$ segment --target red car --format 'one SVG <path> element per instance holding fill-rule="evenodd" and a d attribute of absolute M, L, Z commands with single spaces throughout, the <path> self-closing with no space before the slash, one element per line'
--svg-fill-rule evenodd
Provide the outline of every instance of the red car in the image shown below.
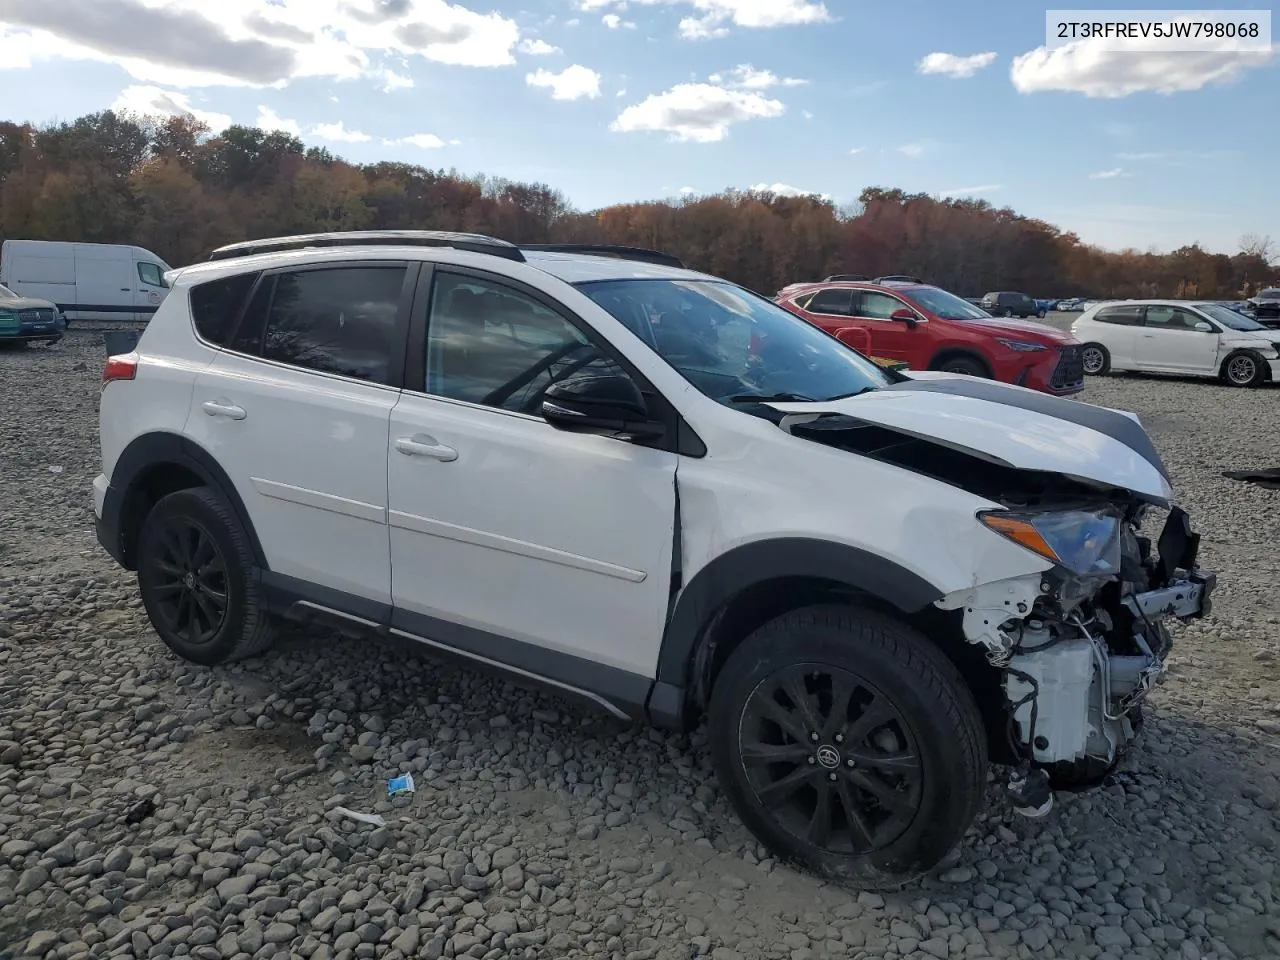
<path fill-rule="evenodd" d="M 948 292 L 914 278 L 888 277 L 872 281 L 829 280 L 820 282 L 793 284 L 778 292 L 776 302 L 868 356 L 904 362 L 912 369 L 945 371 L 989 378 L 1060 396 L 1075 394 L 1084 388 L 1082 344 L 1071 335 L 1046 324 L 1010 319 L 995 319 L 980 308 Z"/>

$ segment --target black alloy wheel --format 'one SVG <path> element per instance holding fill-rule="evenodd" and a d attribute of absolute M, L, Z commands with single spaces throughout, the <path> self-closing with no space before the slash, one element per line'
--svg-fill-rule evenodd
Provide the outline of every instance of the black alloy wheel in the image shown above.
<path fill-rule="evenodd" d="M 162 529 L 158 547 L 146 557 L 148 587 L 158 615 L 167 629 L 193 646 L 205 646 L 216 638 L 228 615 L 228 582 L 226 561 L 212 535 L 197 521 L 187 518 L 174 518 Z"/>
<path fill-rule="evenodd" d="M 849 670 L 818 663 L 795 664 L 762 681 L 748 699 L 742 715 L 738 751 L 756 800 L 775 814 L 778 824 L 797 840 L 839 854 L 869 854 L 884 849 L 904 833 L 919 812 L 924 770 L 913 732 L 899 708 L 878 689 Z"/>

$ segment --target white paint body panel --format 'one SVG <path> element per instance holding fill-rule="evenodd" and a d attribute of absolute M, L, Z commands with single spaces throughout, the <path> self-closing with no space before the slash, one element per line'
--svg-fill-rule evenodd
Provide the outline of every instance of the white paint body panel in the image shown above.
<path fill-rule="evenodd" d="M 676 455 L 607 438 L 562 432 L 539 418 L 405 392 L 392 415 L 388 471 L 392 590 L 395 606 L 650 676 L 654 676 L 669 590 L 675 502 Z M 394 443 L 401 437 L 432 440 L 458 451 L 454 460 L 402 454 Z"/>
<path fill-rule="evenodd" d="M 233 482 L 259 538 L 272 571 L 383 603 L 390 603 L 390 564 L 386 517 L 386 455 L 389 417 L 399 395 L 396 390 L 338 377 L 317 374 L 224 351 L 216 351 L 213 362 L 197 378 L 185 432 L 189 439 L 212 455 Z M 209 402 L 238 406 L 246 413 L 242 420 L 208 414 L 203 405 Z"/>
<path fill-rule="evenodd" d="M 825 403 L 779 403 L 772 406 L 785 412 L 800 414 L 832 413 L 845 415 L 935 441 L 1021 469 L 1062 473 L 1073 477 L 1128 489 L 1149 496 L 1166 499 L 1173 493 L 1158 468 L 1128 446 L 1095 430 L 1050 416 L 981 399 L 920 391 L 882 391 Z"/>

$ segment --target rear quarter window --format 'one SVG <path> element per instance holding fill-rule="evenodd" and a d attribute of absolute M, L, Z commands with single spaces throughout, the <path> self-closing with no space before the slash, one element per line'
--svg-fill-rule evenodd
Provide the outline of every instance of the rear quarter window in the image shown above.
<path fill-rule="evenodd" d="M 1141 325 L 1143 315 L 1143 306 L 1118 306 L 1099 309 L 1093 319 L 1097 322 L 1115 325 Z"/>
<path fill-rule="evenodd" d="M 193 321 L 200 338 L 219 347 L 225 345 L 244 302 L 257 279 L 258 273 L 248 273 L 206 282 L 192 287 L 189 296 Z"/>

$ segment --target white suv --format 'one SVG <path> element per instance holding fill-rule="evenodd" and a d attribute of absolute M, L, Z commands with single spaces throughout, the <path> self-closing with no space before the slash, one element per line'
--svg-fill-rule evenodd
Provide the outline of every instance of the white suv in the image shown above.
<path fill-rule="evenodd" d="M 1046 812 L 1052 784 L 1093 780 L 1114 766 L 1171 646 L 1162 618 L 1203 616 L 1215 578 L 1196 568 L 1197 537 L 1174 507 L 1154 555 L 1138 521 L 1172 496 L 1163 463 L 1134 416 L 978 378 L 888 371 L 765 298 L 653 252 L 613 247 L 524 247 L 473 235 L 405 231 L 284 238 L 234 245 L 183 271 L 132 353 L 107 359 L 100 415 L 103 473 L 93 482 L 99 540 L 130 571 L 158 635 L 183 658 L 210 665 L 263 652 L 277 616 L 406 637 L 592 702 L 617 717 L 686 729 L 706 718 L 720 782 L 747 826 L 777 855 L 831 878 L 880 887 L 908 883 L 952 852 L 982 803 L 989 759 L 1009 766 L 1011 797 L 1024 813 Z"/>

